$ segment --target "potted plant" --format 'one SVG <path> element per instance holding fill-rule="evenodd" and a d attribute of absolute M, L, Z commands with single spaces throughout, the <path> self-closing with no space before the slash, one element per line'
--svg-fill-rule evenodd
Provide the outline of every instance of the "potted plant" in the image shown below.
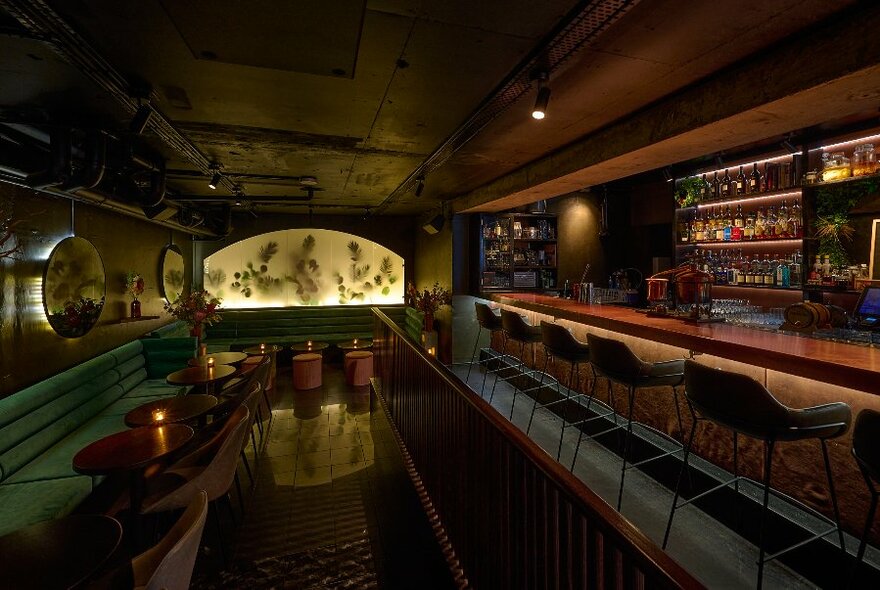
<path fill-rule="evenodd" d="M 697 203 L 699 199 L 702 182 L 699 178 L 694 176 L 683 179 L 679 184 L 675 196 L 677 202 L 679 207 L 688 207 Z"/>
<path fill-rule="evenodd" d="M 138 297 L 143 294 L 145 287 L 144 279 L 136 271 L 129 271 L 125 277 L 126 292 L 132 297 L 132 301 L 130 305 L 130 318 L 141 318 L 141 304 Z"/>
<path fill-rule="evenodd" d="M 425 331 L 433 331 L 434 315 L 441 306 L 451 304 L 452 300 L 451 292 L 436 281 L 430 290 L 426 288 L 421 291 L 415 288 L 414 283 L 409 283 L 407 287 L 407 295 L 406 299 L 408 305 L 424 313 L 424 327 Z"/>
<path fill-rule="evenodd" d="M 198 290 L 186 295 L 182 295 L 170 303 L 165 303 L 164 310 L 176 318 L 185 322 L 190 326 L 190 334 L 201 341 L 204 325 L 210 326 L 222 320 L 221 314 L 217 313 L 222 300 L 212 296 L 205 290 Z"/>

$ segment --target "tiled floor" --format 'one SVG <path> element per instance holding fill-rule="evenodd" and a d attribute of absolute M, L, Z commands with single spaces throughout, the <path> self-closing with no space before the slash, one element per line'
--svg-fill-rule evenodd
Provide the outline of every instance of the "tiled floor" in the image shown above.
<path fill-rule="evenodd" d="M 199 559 L 195 588 L 451 588 L 452 580 L 403 464 L 397 444 L 377 399 L 371 411 L 369 387 L 346 386 L 340 363 L 324 363 L 323 387 L 308 391 L 293 391 L 288 365 L 280 363 L 274 398 L 273 425 L 267 429 L 256 463 L 250 446 L 247 453 L 256 472 L 253 492 L 245 492 L 245 515 L 235 533 L 235 548 L 231 567 L 224 570 L 217 559 Z M 246 486 L 249 480 L 241 469 L 242 483 Z"/>

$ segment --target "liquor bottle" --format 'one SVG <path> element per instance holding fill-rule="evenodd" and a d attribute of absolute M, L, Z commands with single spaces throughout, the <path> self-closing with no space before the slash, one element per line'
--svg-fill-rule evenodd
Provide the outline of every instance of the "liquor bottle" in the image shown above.
<path fill-rule="evenodd" d="M 763 208 L 759 208 L 755 219 L 754 228 L 754 239 L 759 240 L 765 239 L 766 227 L 766 217 Z"/>
<path fill-rule="evenodd" d="M 770 173 L 770 163 L 765 161 L 763 177 L 764 186 L 764 190 L 768 192 L 775 190 L 773 183 L 772 175 Z"/>
<path fill-rule="evenodd" d="M 737 211 L 734 218 L 734 227 L 744 228 L 745 224 L 745 219 L 742 210 L 742 205 L 738 203 L 737 207 Z"/>
<path fill-rule="evenodd" d="M 746 190 L 746 181 L 743 168 L 743 165 L 740 165 L 738 174 L 735 181 L 735 191 L 737 195 L 741 195 L 745 194 Z"/>
<path fill-rule="evenodd" d="M 725 230 L 726 224 L 724 215 L 723 210 L 718 213 L 716 217 L 715 230 L 715 241 L 719 242 L 724 241 L 725 237 Z"/>
<path fill-rule="evenodd" d="M 711 192 L 711 185 L 706 178 L 706 174 L 703 174 L 700 182 L 699 191 L 699 201 L 702 202 L 709 200 Z"/>
<path fill-rule="evenodd" d="M 723 177 L 722 177 L 720 186 L 721 188 L 721 197 L 726 198 L 730 196 L 731 192 L 731 179 L 729 175 L 729 169 L 726 169 Z"/>
<path fill-rule="evenodd" d="M 697 211 L 694 215 L 692 237 L 693 235 L 692 241 L 698 243 L 705 241 L 704 230 L 704 223 L 702 218 Z"/>
<path fill-rule="evenodd" d="M 765 286 L 773 286 L 775 282 L 775 276 L 769 256 L 769 254 L 764 254 L 764 258 L 762 262 L 762 284 Z"/>
<path fill-rule="evenodd" d="M 793 238 L 802 238 L 802 215 L 798 200 L 795 200 L 789 212 L 789 232 Z"/>
<path fill-rule="evenodd" d="M 789 214 L 787 204 L 785 200 L 783 200 L 777 214 L 776 229 L 775 233 L 776 237 L 785 238 L 791 237 L 789 222 Z"/>
<path fill-rule="evenodd" d="M 790 287 L 794 288 L 798 288 L 802 286 L 802 268 L 801 253 L 799 249 L 792 257 L 789 264 L 790 278 Z"/>
<path fill-rule="evenodd" d="M 776 286 L 784 288 L 788 288 L 791 286 L 790 277 L 790 266 L 784 259 L 780 259 L 776 268 Z"/>
<path fill-rule="evenodd" d="M 748 275 L 750 271 L 750 260 L 748 256 L 741 259 L 739 264 L 740 266 L 739 273 L 737 279 L 737 284 L 742 285 L 746 284 L 747 282 Z"/>
<path fill-rule="evenodd" d="M 712 181 L 712 198 L 717 199 L 721 198 L 721 182 L 718 176 L 718 172 L 716 170 L 714 173 L 714 177 Z"/>
<path fill-rule="evenodd" d="M 761 174 L 758 169 L 757 163 L 753 163 L 753 170 L 750 175 L 748 183 L 749 185 L 749 193 L 756 193 L 761 192 L 762 188 L 762 178 Z"/>
<path fill-rule="evenodd" d="M 770 206 L 768 212 L 765 223 L 765 238 L 771 239 L 779 237 L 777 234 L 777 230 L 776 225 L 777 225 L 778 217 L 774 206 Z"/>
<path fill-rule="evenodd" d="M 711 232 L 713 231 L 710 218 L 708 209 L 704 211 L 703 219 L 704 225 L 704 241 L 710 241 L 715 237 Z"/>
<path fill-rule="evenodd" d="M 755 216 L 753 212 L 750 212 L 747 216 L 745 220 L 745 224 L 743 230 L 743 240 L 755 240 Z"/>
<path fill-rule="evenodd" d="M 685 217 L 678 224 L 679 242 L 684 243 L 688 243 L 690 240 L 690 225 Z"/>
<path fill-rule="evenodd" d="M 728 204 L 724 218 L 723 240 L 728 242 L 732 240 L 732 235 L 733 221 L 732 217 L 730 213 L 730 207 Z"/>

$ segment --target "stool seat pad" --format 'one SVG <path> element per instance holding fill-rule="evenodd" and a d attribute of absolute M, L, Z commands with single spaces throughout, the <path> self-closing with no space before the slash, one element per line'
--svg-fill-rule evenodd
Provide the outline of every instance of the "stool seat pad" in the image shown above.
<path fill-rule="evenodd" d="M 345 357 L 349 359 L 361 359 L 373 357 L 373 353 L 369 351 L 352 351 L 347 353 L 346 353 Z"/>
<path fill-rule="evenodd" d="M 508 338 L 523 343 L 537 343 L 542 342 L 542 331 L 540 326 L 533 326 L 527 323 L 523 317 L 513 311 L 502 309 L 501 316 L 503 328 Z"/>

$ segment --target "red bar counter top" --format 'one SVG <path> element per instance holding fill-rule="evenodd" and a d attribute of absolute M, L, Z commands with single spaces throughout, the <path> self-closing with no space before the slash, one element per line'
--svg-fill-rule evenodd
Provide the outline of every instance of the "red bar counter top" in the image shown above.
<path fill-rule="evenodd" d="M 724 323 L 704 324 L 689 323 L 679 319 L 650 317 L 631 308 L 613 305 L 587 304 L 545 295 L 529 293 L 495 293 L 488 297 L 491 301 L 571 321 L 749 364 L 875 394 L 880 394 L 880 350 L 874 348 L 752 329 Z"/>

